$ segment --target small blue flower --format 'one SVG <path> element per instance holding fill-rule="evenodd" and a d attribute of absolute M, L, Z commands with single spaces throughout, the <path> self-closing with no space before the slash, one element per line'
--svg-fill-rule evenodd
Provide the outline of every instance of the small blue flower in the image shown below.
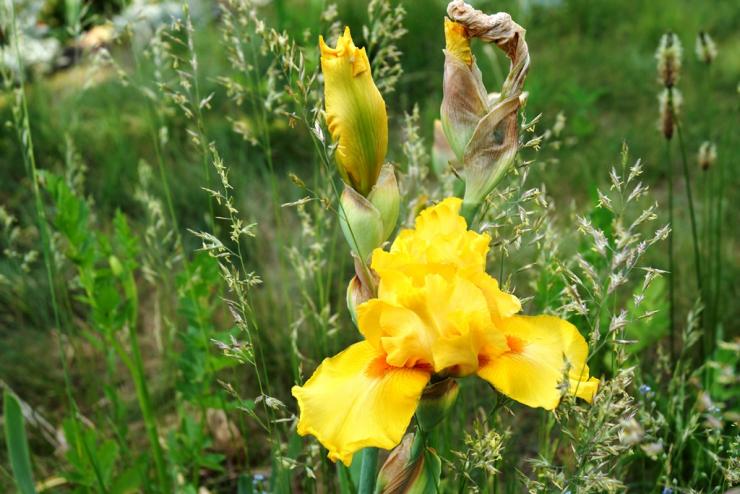
<path fill-rule="evenodd" d="M 673 489 L 669 487 L 664 487 L 662 491 L 662 494 L 673 494 Z"/>
<path fill-rule="evenodd" d="M 645 395 L 651 391 L 651 387 L 645 384 L 642 384 L 639 388 L 639 392 L 643 395 Z"/>

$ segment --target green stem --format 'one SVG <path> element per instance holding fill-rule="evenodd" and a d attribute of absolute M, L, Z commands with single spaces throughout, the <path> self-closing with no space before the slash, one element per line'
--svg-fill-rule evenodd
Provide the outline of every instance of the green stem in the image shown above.
<path fill-rule="evenodd" d="M 378 449 L 373 447 L 363 449 L 363 453 L 359 485 L 358 494 L 370 494 L 374 492 L 377 471 L 378 455 Z"/>
<path fill-rule="evenodd" d="M 460 215 L 461 214 L 465 219 L 469 229 L 471 229 L 473 222 L 481 204 L 476 204 L 468 202 L 463 202 Z"/>
<path fill-rule="evenodd" d="M 724 167 L 718 163 L 715 172 L 718 176 L 718 184 L 714 193 L 716 195 L 715 218 L 716 228 L 714 248 L 714 291 L 715 297 L 713 309 L 712 320 L 715 326 L 712 330 L 716 331 L 720 320 L 719 316 L 721 277 L 722 245 L 721 246 L 724 222 L 722 217 L 723 211 L 725 179 L 724 174 Z M 711 345 L 715 344 L 714 337 Z"/>
<path fill-rule="evenodd" d="M 675 359 L 675 309 L 674 254 L 673 235 L 674 227 L 674 197 L 673 186 L 674 176 L 673 167 L 670 150 L 670 140 L 666 140 L 666 160 L 668 187 L 668 208 L 670 232 L 668 238 L 668 252 L 669 290 L 669 327 L 670 331 L 669 335 L 670 353 L 673 362 Z"/>
<path fill-rule="evenodd" d="M 696 277 L 697 279 L 697 285 L 700 295 L 703 294 L 702 289 L 702 278 L 699 249 L 699 243 L 697 229 L 696 217 L 694 207 L 691 185 L 691 179 L 688 166 L 688 162 L 683 138 L 682 127 L 678 121 L 676 125 L 682 160 L 684 179 L 689 209 L 691 225 Z"/>
<path fill-rule="evenodd" d="M 676 126 L 681 153 L 685 186 L 689 209 L 692 237 L 694 258 L 697 289 L 702 304 L 706 304 L 707 300 L 703 287 L 699 247 L 699 238 L 695 211 L 691 186 L 691 179 L 689 171 L 686 151 L 681 124 L 676 119 Z M 709 343 L 709 336 L 705 330 L 701 339 L 701 351 L 704 358 L 708 357 Z M 699 326 L 704 329 L 705 315 L 703 310 L 699 319 Z"/>
<path fill-rule="evenodd" d="M 127 298 L 131 304 L 130 320 L 128 330 L 131 349 L 131 358 L 129 368 L 132 374 L 137 398 L 152 452 L 158 481 L 162 493 L 170 493 L 170 484 L 163 452 L 159 440 L 159 434 L 147 384 L 144 366 L 137 334 L 138 306 L 138 296 L 136 284 L 133 273 L 129 272 L 124 282 L 124 290 Z"/>
<path fill-rule="evenodd" d="M 710 331 L 713 325 L 712 320 L 712 310 L 714 299 L 714 295 L 712 292 L 714 284 L 712 279 L 714 271 L 711 254 L 713 250 L 712 244 L 713 240 L 712 229 L 713 221 L 712 217 L 713 203 L 710 190 L 711 182 L 711 177 L 708 170 L 702 170 L 702 185 L 703 189 L 702 194 L 702 247 L 701 252 L 705 268 L 706 284 L 705 292 L 706 298 L 706 306 L 705 315 L 707 338 L 711 339 Z"/>

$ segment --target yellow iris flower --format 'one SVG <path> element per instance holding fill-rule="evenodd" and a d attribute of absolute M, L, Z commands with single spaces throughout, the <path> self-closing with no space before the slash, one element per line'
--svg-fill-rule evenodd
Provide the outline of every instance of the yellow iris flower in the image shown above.
<path fill-rule="evenodd" d="M 476 374 L 490 383 L 503 394 L 531 407 L 556 408 L 562 394 L 560 385 L 567 370 L 570 392 L 590 402 L 598 386 L 598 379 L 590 377 L 586 361 L 588 349 L 584 339 L 572 324 L 553 316 L 516 316 L 522 306 L 517 298 L 500 290 L 497 281 L 484 271 L 491 237 L 468 230 L 460 211 L 462 200 L 449 198 L 419 214 L 414 229 L 401 231 L 389 250 L 375 249 L 371 263 L 380 280 L 378 296 L 356 307 L 358 326 L 365 339 L 323 362 L 304 386 L 295 386 L 292 391 L 300 406 L 299 435 L 313 434 L 329 451 L 329 458 L 350 464 L 354 452 L 365 447 L 393 448 L 400 442 L 416 409 L 423 391 L 433 375 L 461 377 Z"/>
<path fill-rule="evenodd" d="M 354 45 L 348 26 L 344 33 L 338 40 L 335 48 L 330 48 L 320 36 L 321 65 L 324 81 L 325 104 L 327 125 L 333 140 L 338 144 L 335 155 L 342 178 L 363 196 L 367 196 L 377 179 L 387 151 L 388 135 L 388 125 L 385 103 L 372 78 L 370 65 L 365 48 L 359 49 Z"/>

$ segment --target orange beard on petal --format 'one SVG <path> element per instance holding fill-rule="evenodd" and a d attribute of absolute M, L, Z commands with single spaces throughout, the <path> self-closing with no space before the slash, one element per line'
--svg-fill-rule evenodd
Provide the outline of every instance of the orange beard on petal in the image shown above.
<path fill-rule="evenodd" d="M 394 370 L 400 370 L 404 368 L 422 370 L 431 373 L 433 372 L 433 367 L 429 364 L 421 362 L 411 367 L 398 367 L 391 365 L 386 362 L 386 355 L 382 355 L 375 358 L 365 369 L 365 374 L 370 377 L 377 378 L 381 378 L 388 372 Z"/>
<path fill-rule="evenodd" d="M 508 345 L 511 352 L 516 353 L 520 353 L 524 350 L 525 343 L 523 340 L 515 336 L 511 336 L 507 335 L 506 340 Z"/>
<path fill-rule="evenodd" d="M 390 370 L 394 368 L 394 367 L 386 363 L 386 356 L 383 355 L 376 358 L 369 364 L 365 370 L 366 375 L 370 377 L 380 378 L 386 374 Z"/>

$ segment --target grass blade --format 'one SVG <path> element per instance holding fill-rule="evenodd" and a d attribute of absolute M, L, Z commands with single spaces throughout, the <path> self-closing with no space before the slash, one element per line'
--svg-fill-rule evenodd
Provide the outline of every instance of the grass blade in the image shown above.
<path fill-rule="evenodd" d="M 31 467 L 28 443 L 26 435 L 24 420 L 20 404 L 16 396 L 7 390 L 4 391 L 4 420 L 8 454 L 16 485 L 20 494 L 36 494 Z"/>

